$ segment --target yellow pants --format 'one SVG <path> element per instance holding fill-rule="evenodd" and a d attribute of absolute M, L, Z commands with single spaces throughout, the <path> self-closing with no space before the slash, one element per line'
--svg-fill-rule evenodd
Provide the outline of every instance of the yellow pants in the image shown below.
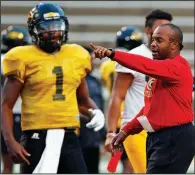
<path fill-rule="evenodd" d="M 144 130 L 138 134 L 133 135 L 129 135 L 124 142 L 124 147 L 127 154 L 128 158 L 132 165 L 135 173 L 146 173 L 146 138 L 147 134 Z"/>

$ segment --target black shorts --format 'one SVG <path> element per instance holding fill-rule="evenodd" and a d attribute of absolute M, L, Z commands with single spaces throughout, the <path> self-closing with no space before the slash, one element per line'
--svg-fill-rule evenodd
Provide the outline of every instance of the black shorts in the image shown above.
<path fill-rule="evenodd" d="M 22 134 L 21 127 L 21 114 L 13 114 L 14 118 L 14 135 L 15 139 L 19 142 Z M 1 133 L 1 153 L 4 155 L 8 154 L 6 144 L 5 146 L 5 142 Z"/>
<path fill-rule="evenodd" d="M 83 156 L 79 143 L 78 138 L 75 133 L 74 130 L 66 130 L 61 150 L 61 153 L 59 162 L 58 171 L 57 173 L 62 174 L 67 174 L 65 173 L 72 174 L 88 174 L 87 169 Z M 30 131 L 24 131 L 24 133 L 21 139 L 21 143 L 27 151 L 27 152 L 31 154 L 31 156 L 27 159 L 29 159 L 30 165 L 24 164 L 22 164 L 21 169 L 21 173 L 27 174 L 31 174 L 34 170 L 38 164 L 43 152 L 45 148 L 45 143 L 47 134 L 47 130 L 32 130 Z M 35 133 L 37 138 L 32 137 Z M 44 172 L 47 173 L 51 173 L 49 172 Z"/>

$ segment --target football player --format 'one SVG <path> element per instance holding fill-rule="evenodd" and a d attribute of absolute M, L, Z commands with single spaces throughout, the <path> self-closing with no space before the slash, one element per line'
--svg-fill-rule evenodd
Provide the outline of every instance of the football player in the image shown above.
<path fill-rule="evenodd" d="M 18 46 L 27 45 L 31 44 L 31 38 L 27 29 L 23 27 L 17 26 L 9 26 L 7 29 L 3 30 L 1 34 L 2 38 L 1 60 L 1 64 L 3 61 L 5 53 L 9 51 L 11 49 Z M 14 136 L 17 141 L 19 141 L 22 133 L 21 132 L 20 122 L 21 112 L 21 98 L 19 97 L 15 104 L 14 108 L 13 106 L 13 110 L 14 132 Z M 11 159 L 8 154 L 8 153 L 3 137 L 1 137 L 1 150 L 3 161 L 3 168 L 2 173 L 6 173 L 11 174 L 13 170 L 13 163 Z M 2 63 L 1 66 L 1 85 L 3 88 L 4 78 L 4 77 L 2 73 Z"/>
<path fill-rule="evenodd" d="M 82 47 L 76 44 L 66 44 L 68 39 L 69 27 L 68 19 L 61 8 L 57 5 L 52 3 L 40 3 L 30 11 L 27 22 L 29 32 L 32 38 L 34 45 L 17 47 L 6 53 L 3 63 L 3 72 L 6 78 L 3 90 L 2 105 L 2 130 L 6 145 L 12 158 L 15 163 L 22 163 L 22 173 L 65 173 L 72 174 L 87 173 L 87 169 L 85 164 L 77 137 L 74 131 L 80 125 L 79 116 L 79 112 L 91 118 L 91 121 L 85 125 L 89 128 L 93 128 L 97 131 L 103 128 L 105 119 L 103 113 L 96 106 L 89 96 L 86 82 L 84 78 L 91 68 L 91 62 L 89 53 Z M 12 128 L 13 124 L 12 109 L 19 95 L 21 95 L 22 101 L 22 109 L 21 126 L 24 134 L 21 140 L 23 144 L 19 144 L 13 136 Z"/>
<path fill-rule="evenodd" d="M 112 138 L 116 135 L 117 126 L 117 122 L 120 115 L 120 106 L 124 100 L 124 108 L 121 121 L 121 128 L 128 122 L 133 119 L 133 118 L 140 110 L 144 105 L 144 89 L 146 85 L 146 76 L 138 72 L 129 69 L 124 67 L 117 63 L 115 71 L 116 71 L 116 78 L 114 79 L 114 83 L 112 93 L 108 110 L 108 120 L 107 125 L 108 131 L 106 143 L 107 149 L 111 152 L 111 142 Z M 142 131 L 141 133 L 135 135 L 131 135 L 127 138 L 123 144 L 129 159 L 133 167 L 135 173 L 146 173 L 146 149 L 145 145 L 146 139 L 146 132 Z M 146 34 L 148 38 L 148 44 L 142 44 L 129 51 L 131 53 L 138 54 L 152 59 L 152 53 L 149 48 L 151 41 L 151 37 L 154 30 L 157 26 L 161 24 L 170 23 L 172 19 L 172 15 L 168 13 L 161 10 L 155 10 L 146 16 L 145 29 Z M 136 38 L 140 35 L 135 33 L 135 35 L 131 35 L 125 38 L 125 40 L 131 40 L 136 41 Z M 122 31 L 117 34 L 122 35 Z"/>
<path fill-rule="evenodd" d="M 117 32 L 116 37 L 115 45 L 117 50 L 125 51 L 126 52 L 139 46 L 143 43 L 143 38 L 142 34 L 139 30 L 138 28 L 130 26 L 125 26 L 121 28 L 121 30 Z M 114 81 L 116 74 L 115 68 L 117 63 L 115 61 L 107 60 L 106 61 L 102 63 L 100 69 L 101 77 L 102 81 L 108 89 L 110 93 L 111 94 Z M 133 173 L 132 165 L 128 159 L 126 152 L 125 150 L 123 154 L 121 159 L 123 166 L 123 173 Z M 119 107 L 121 112 L 119 117 L 116 119 L 118 119 L 116 132 L 118 132 L 120 130 L 121 122 L 121 117 L 124 107 L 124 103 L 122 102 Z M 109 132 L 109 127 L 107 137 L 105 144 L 106 149 L 109 151 L 110 139 L 112 139 L 111 133 L 110 135 Z"/>

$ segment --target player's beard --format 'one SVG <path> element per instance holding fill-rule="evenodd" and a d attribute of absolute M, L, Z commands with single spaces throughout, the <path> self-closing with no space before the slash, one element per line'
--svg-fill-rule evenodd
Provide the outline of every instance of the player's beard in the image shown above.
<path fill-rule="evenodd" d="M 39 47 L 43 50 L 48 53 L 53 53 L 59 51 L 61 47 L 62 33 L 61 31 L 59 31 L 54 32 L 47 32 L 39 34 L 39 37 L 40 39 L 38 43 Z"/>
<path fill-rule="evenodd" d="M 60 41 L 58 42 L 45 41 L 41 41 L 39 44 L 39 47 L 43 50 L 48 53 L 53 53 L 60 50 L 61 46 L 61 42 Z"/>

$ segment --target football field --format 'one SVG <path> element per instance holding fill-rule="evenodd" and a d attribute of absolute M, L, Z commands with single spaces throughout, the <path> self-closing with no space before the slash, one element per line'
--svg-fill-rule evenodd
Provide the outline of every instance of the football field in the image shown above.
<path fill-rule="evenodd" d="M 107 170 L 107 166 L 110 156 L 110 154 L 109 153 L 105 153 L 101 155 L 101 157 L 99 167 L 99 172 L 102 173 L 109 173 Z M 194 168 L 194 160 L 193 160 L 189 168 L 188 173 L 189 174 L 193 174 L 195 173 Z M 122 173 L 122 166 L 121 162 L 120 162 L 117 168 L 116 174 L 117 173 Z M 20 169 L 19 165 L 15 165 L 14 168 L 14 173 L 19 173 L 19 169 Z M 2 168 L 2 163 L 1 165 L 1 170 Z"/>
<path fill-rule="evenodd" d="M 100 173 L 109 173 L 107 170 L 107 166 L 109 159 L 110 155 L 108 154 L 107 154 L 103 156 L 102 155 L 99 167 Z M 193 160 L 188 170 L 188 174 L 193 174 L 195 173 L 194 170 L 194 160 Z M 117 173 L 122 173 L 122 166 L 121 162 L 120 162 L 117 168 Z"/>

